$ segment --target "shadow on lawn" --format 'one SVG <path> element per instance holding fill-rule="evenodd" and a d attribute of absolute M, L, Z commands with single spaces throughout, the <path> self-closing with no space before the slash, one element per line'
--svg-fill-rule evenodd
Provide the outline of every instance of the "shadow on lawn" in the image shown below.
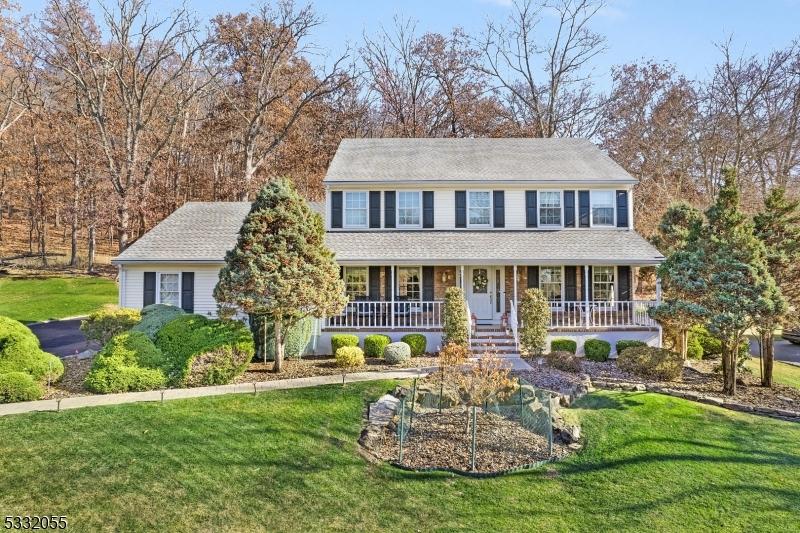
<path fill-rule="evenodd" d="M 631 393 L 615 394 L 612 396 L 603 394 L 599 395 L 591 395 L 585 396 L 579 399 L 574 406 L 579 409 L 596 410 L 606 409 L 621 410 L 641 406 L 644 402 L 636 400 L 636 396 L 647 394 L 646 392 Z"/>

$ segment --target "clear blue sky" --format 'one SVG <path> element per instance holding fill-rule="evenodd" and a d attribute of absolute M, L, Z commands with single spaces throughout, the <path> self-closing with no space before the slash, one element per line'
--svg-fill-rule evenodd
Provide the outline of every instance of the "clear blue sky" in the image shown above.
<path fill-rule="evenodd" d="M 723 41 L 732 33 L 736 45 L 750 54 L 764 54 L 775 48 L 786 46 L 794 39 L 800 38 L 800 0 L 608 0 L 608 5 L 594 23 L 594 29 L 607 37 L 608 52 L 596 61 L 598 80 L 603 87 L 608 83 L 608 71 L 611 66 L 643 58 L 672 62 L 690 78 L 706 78 L 719 56 L 713 42 Z M 487 17 L 500 21 L 508 17 L 510 0 L 317 0 L 312 3 L 325 22 L 315 34 L 315 41 L 325 49 L 333 52 L 341 50 L 346 42 L 357 44 L 363 32 L 373 33 L 382 25 L 390 25 L 395 14 L 418 20 L 418 32 L 432 31 L 447 32 L 454 26 L 460 26 L 475 35 L 483 28 Z M 187 4 L 203 21 L 219 12 L 238 12 L 246 10 L 255 3 L 248 0 L 187 0 Z M 36 12 L 45 4 L 45 0 L 22 0 L 23 10 L 28 13 Z M 152 5 L 163 11 L 180 4 L 180 0 L 152 0 Z"/>

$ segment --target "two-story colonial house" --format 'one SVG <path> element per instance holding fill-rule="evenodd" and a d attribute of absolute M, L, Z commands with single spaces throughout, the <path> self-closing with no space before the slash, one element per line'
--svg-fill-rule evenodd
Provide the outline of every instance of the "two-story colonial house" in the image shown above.
<path fill-rule="evenodd" d="M 659 264 L 664 257 L 633 229 L 632 189 L 637 181 L 587 139 L 347 139 L 342 142 L 324 179 L 325 202 L 314 207 L 324 217 L 328 244 L 339 262 L 350 303 L 341 315 L 320 321 L 315 347 L 318 352 L 330 351 L 330 335 L 337 332 L 385 333 L 395 339 L 410 331 L 426 333 L 431 350 L 440 344 L 444 291 L 453 285 L 463 287 L 476 328 L 508 329 L 512 338 L 517 325 L 516 310 L 522 289 L 540 287 L 551 301 L 551 337 L 587 338 L 640 339 L 655 345 L 660 342 L 660 330 L 646 312 L 655 302 L 640 291 L 638 269 Z M 176 211 L 112 261 L 120 267 L 120 305 L 135 307 L 160 302 L 211 315 L 217 313 L 212 293 L 226 251 L 233 247 L 249 203 L 189 203 Z"/>

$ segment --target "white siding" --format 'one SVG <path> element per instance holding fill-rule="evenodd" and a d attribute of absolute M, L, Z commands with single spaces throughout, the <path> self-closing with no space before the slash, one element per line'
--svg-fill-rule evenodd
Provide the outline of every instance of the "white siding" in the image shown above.
<path fill-rule="evenodd" d="M 525 229 L 526 225 L 525 191 L 521 189 L 514 189 L 505 191 L 505 229 Z"/>
<path fill-rule="evenodd" d="M 454 190 L 434 190 L 434 229 L 445 230 L 450 230 L 455 228 L 455 194 Z"/>
<path fill-rule="evenodd" d="M 123 265 L 121 269 L 120 306 L 138 308 L 143 307 L 143 294 L 144 272 L 195 272 L 194 289 L 194 312 L 208 316 L 217 316 L 217 306 L 213 296 L 213 290 L 216 285 L 221 265 L 200 265 L 188 264 L 158 264 L 136 265 Z"/>

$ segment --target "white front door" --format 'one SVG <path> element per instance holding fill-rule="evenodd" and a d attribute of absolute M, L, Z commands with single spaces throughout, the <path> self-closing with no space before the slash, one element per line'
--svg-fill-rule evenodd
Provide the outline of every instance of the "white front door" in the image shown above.
<path fill-rule="evenodd" d="M 471 267 L 468 270 L 466 288 L 468 302 L 471 311 L 476 317 L 478 321 L 493 322 L 499 314 L 497 311 L 498 306 L 499 290 L 501 280 L 498 274 L 502 271 L 498 268 L 487 266 Z"/>

